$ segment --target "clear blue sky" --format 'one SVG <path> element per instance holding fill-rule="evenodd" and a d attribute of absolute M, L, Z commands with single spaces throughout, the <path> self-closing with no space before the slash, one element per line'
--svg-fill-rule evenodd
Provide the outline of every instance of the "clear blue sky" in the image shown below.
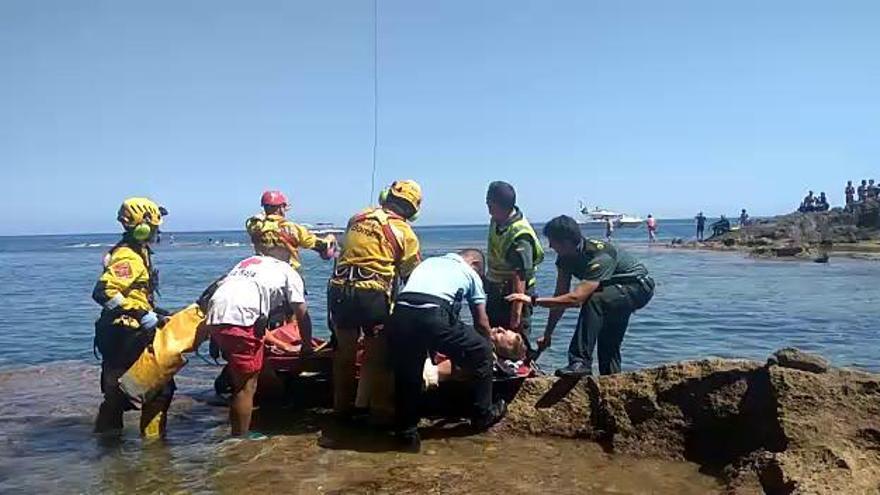
<path fill-rule="evenodd" d="M 516 185 L 524 211 L 535 221 L 575 211 L 578 200 L 645 215 L 687 217 L 701 209 L 710 215 L 735 214 L 741 206 L 758 215 L 792 210 L 808 188 L 826 191 L 838 203 L 846 180 L 880 175 L 880 1 L 861 1 L 443 1 L 379 0 L 379 183 L 402 177 L 420 180 L 426 193 L 421 224 L 485 222 L 484 191 L 489 180 L 504 179 Z M 371 200 L 373 9 L 369 1 L 55 1 L 7 0 L 0 2 L 0 181 L 0 234 L 115 231 L 115 208 L 128 195 L 151 195 L 169 208 L 168 230 L 239 228 L 245 216 L 257 210 L 260 191 L 268 187 L 284 189 L 292 199 L 294 216 L 304 221 L 342 221 Z"/>

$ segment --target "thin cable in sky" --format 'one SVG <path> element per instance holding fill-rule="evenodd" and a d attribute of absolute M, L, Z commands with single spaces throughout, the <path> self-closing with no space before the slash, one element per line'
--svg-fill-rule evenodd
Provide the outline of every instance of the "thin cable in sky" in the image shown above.
<path fill-rule="evenodd" d="M 378 0 L 374 0 L 373 4 L 374 8 L 374 43 L 373 78 L 374 116 L 373 128 L 374 134 L 372 154 L 372 167 L 370 197 L 369 202 L 374 201 L 375 195 L 375 187 L 377 167 L 378 128 L 378 110 L 379 106 L 378 99 Z"/>

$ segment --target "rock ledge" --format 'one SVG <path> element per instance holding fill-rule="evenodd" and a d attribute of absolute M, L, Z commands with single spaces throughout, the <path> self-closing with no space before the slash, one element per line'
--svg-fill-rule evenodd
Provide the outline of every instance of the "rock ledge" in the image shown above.
<path fill-rule="evenodd" d="M 823 358 L 790 348 L 775 352 L 766 365 L 752 361 L 715 359 L 683 362 L 624 374 L 573 381 L 544 377 L 527 380 L 510 406 L 510 414 L 501 428 L 503 432 L 580 438 L 598 442 L 610 451 L 634 455 L 680 459 L 695 462 L 724 479 L 730 493 L 880 493 L 880 375 L 830 367 Z"/>

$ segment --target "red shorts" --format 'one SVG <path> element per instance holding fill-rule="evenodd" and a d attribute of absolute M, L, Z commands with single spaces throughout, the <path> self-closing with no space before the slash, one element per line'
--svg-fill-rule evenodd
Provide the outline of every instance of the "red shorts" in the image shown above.
<path fill-rule="evenodd" d="M 212 333 L 213 338 L 222 351 L 224 356 L 232 370 L 240 374 L 251 374 L 262 370 L 264 357 L 264 348 L 263 341 L 255 336 L 254 327 L 241 327 L 229 325 L 215 326 Z"/>

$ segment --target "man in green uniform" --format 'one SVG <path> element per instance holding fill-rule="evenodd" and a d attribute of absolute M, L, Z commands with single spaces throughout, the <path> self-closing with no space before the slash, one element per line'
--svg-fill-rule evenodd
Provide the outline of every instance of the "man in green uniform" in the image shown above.
<path fill-rule="evenodd" d="M 654 283 L 644 265 L 631 255 L 607 242 L 584 238 L 577 223 L 573 218 L 563 215 L 553 219 L 544 226 L 544 233 L 557 255 L 557 278 L 555 296 L 543 298 L 521 294 L 510 295 L 507 299 L 551 309 L 544 335 L 537 343 L 540 351 L 549 346 L 556 326 L 566 308 L 579 306 L 581 310 L 568 353 L 569 365 L 556 371 L 557 376 L 571 376 L 578 377 L 591 374 L 593 348 L 598 344 L 599 371 L 602 375 L 617 373 L 621 370 L 620 348 L 632 313 L 646 305 L 653 296 Z M 571 290 L 571 276 L 581 279 L 580 284 Z"/>
<path fill-rule="evenodd" d="M 513 293 L 532 294 L 536 283 L 535 272 L 537 265 L 543 261 L 544 253 L 541 243 L 532 227 L 516 205 L 516 192 L 511 184 L 500 181 L 490 183 L 487 193 L 486 202 L 491 219 L 488 238 L 488 268 L 486 276 L 487 302 L 487 311 L 491 325 L 517 331 L 527 338 L 530 332 L 531 307 L 518 301 L 508 302 L 505 297 Z"/>

